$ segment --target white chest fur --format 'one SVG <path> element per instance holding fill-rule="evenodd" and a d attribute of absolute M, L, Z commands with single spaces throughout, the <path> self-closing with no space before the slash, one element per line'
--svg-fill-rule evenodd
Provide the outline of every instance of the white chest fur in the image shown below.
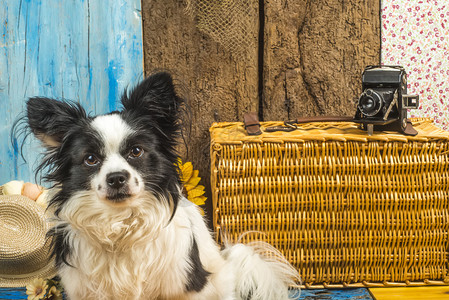
<path fill-rule="evenodd" d="M 233 277 L 231 271 L 227 269 L 218 249 L 213 240 L 196 206 L 184 199 L 180 203 L 174 218 L 169 222 L 169 210 L 162 212 L 153 205 L 149 205 L 145 212 L 132 211 L 119 217 L 115 215 L 108 222 L 102 218 L 94 222 L 98 216 L 87 216 L 83 213 L 71 214 L 69 239 L 73 250 L 70 261 L 74 267 L 64 266 L 60 271 L 63 283 L 72 299 L 190 299 L 221 299 L 232 298 L 233 291 L 224 286 L 232 286 Z M 204 268 L 210 273 L 209 282 L 199 294 L 185 292 L 191 268 L 190 255 L 193 238 L 197 241 L 199 256 Z M 211 281 L 229 281 L 229 285 L 224 285 L 221 291 Z"/>

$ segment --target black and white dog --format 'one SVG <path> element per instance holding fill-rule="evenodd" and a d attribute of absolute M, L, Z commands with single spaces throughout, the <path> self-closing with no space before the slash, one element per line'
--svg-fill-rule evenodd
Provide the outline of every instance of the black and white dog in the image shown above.
<path fill-rule="evenodd" d="M 220 251 L 207 228 L 198 208 L 182 196 L 177 166 L 176 142 L 180 131 L 180 111 L 184 101 L 176 94 L 171 76 L 164 72 L 154 74 L 144 80 L 129 93 L 125 92 L 121 100 L 123 107 L 122 111 L 94 117 L 88 115 L 78 103 L 36 97 L 28 100 L 25 122 L 33 134 L 42 141 L 47 150 L 39 169 L 46 172 L 45 178 L 55 185 L 49 208 L 55 211 L 54 226 L 48 234 L 53 240 L 53 253 L 62 282 L 69 299 L 253 299 L 288 299 L 288 287 L 296 281 L 298 274 L 275 250 L 264 244 L 243 245 L 237 244 Z M 263 255 L 268 250 L 274 255 Z"/>

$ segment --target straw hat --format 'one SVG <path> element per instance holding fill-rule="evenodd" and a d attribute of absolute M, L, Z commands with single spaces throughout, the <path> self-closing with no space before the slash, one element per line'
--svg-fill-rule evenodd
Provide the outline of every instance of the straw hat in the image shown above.
<path fill-rule="evenodd" d="M 24 196 L 16 195 L 4 196 L 0 195 L 0 287 L 22 287 L 26 285 L 36 278 L 53 278 L 56 274 L 54 266 L 54 261 L 49 259 L 50 248 L 50 244 L 46 237 L 46 233 L 50 226 L 46 219 L 45 209 L 40 206 L 34 201 Z"/>

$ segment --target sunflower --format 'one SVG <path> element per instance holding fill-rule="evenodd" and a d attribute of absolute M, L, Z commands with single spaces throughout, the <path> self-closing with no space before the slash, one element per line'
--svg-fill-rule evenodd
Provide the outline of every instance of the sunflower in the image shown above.
<path fill-rule="evenodd" d="M 207 198 L 204 195 L 205 191 L 205 187 L 199 184 L 201 178 L 197 175 L 199 175 L 199 171 L 193 169 L 193 166 L 191 162 L 187 162 L 183 164 L 181 159 L 178 159 L 178 164 L 180 175 L 181 181 L 183 185 L 183 192 L 187 199 L 197 205 L 204 205 Z"/>
<path fill-rule="evenodd" d="M 28 296 L 28 300 L 38 300 L 43 299 L 47 291 L 48 286 L 46 280 L 45 280 L 41 278 L 35 278 L 31 283 L 26 286 L 26 293 Z"/>

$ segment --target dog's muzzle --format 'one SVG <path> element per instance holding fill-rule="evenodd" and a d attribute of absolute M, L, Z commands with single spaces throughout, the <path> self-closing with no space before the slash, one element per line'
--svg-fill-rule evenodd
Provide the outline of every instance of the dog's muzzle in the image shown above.
<path fill-rule="evenodd" d="M 122 171 L 109 173 L 106 177 L 107 190 L 107 194 L 106 198 L 111 201 L 116 202 L 121 202 L 127 200 L 131 195 L 128 183 L 130 178 L 130 173 L 125 170 Z"/>

